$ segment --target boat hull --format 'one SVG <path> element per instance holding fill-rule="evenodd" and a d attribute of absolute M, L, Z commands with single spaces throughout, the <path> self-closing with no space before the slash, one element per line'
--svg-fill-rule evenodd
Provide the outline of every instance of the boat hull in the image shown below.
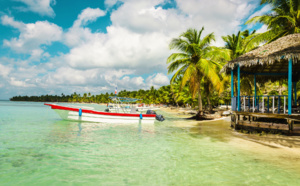
<path fill-rule="evenodd" d="M 61 118 L 65 120 L 80 121 L 93 122 L 114 123 L 144 123 L 153 124 L 155 120 L 156 116 L 157 115 L 149 114 L 141 114 L 143 115 L 138 114 L 118 113 L 100 112 L 91 110 L 87 110 L 83 109 L 81 111 L 77 108 L 65 107 L 56 105 L 48 104 L 44 104 L 50 106 L 51 106 L 51 108 L 57 112 Z"/>

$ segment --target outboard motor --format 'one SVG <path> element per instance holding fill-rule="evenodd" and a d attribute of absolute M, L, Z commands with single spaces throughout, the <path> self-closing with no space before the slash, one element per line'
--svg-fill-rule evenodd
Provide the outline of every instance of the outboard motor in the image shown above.
<path fill-rule="evenodd" d="M 165 120 L 163 116 L 164 115 L 158 115 L 157 113 L 156 118 L 157 120 L 162 122 L 163 121 Z"/>
<path fill-rule="evenodd" d="M 152 110 L 147 110 L 146 114 L 155 114 L 156 115 L 156 119 L 159 121 L 164 121 L 165 120 L 163 116 L 158 114 L 156 114 L 156 112 Z"/>
<path fill-rule="evenodd" d="M 147 110 L 146 114 L 156 114 L 156 112 L 152 110 Z"/>

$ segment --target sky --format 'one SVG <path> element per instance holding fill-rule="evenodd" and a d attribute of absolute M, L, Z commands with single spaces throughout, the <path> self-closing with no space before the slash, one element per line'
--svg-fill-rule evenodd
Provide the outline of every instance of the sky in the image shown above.
<path fill-rule="evenodd" d="M 24 95 L 56 95 L 78 93 L 87 93 L 98 94 L 108 92 L 114 92 L 116 85 L 121 90 L 128 90 L 149 89 L 152 85 L 156 88 L 169 84 L 170 75 L 167 74 L 167 67 L 166 60 L 172 52 L 169 48 L 170 41 L 178 36 L 189 28 L 200 29 L 204 27 L 203 37 L 213 31 L 216 36 L 215 46 L 225 46 L 221 36 L 230 35 L 244 29 L 256 29 L 260 32 L 264 32 L 267 28 L 263 25 L 244 25 L 245 21 L 252 17 L 265 14 L 271 9 L 268 5 L 260 6 L 260 0 L 122 0 L 0 0 L 0 99 L 8 99 L 13 96 Z"/>

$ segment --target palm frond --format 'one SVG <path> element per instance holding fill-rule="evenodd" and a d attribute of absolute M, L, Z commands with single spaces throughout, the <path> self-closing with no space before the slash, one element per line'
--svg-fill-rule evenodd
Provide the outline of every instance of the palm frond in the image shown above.
<path fill-rule="evenodd" d="M 168 66 L 168 74 L 171 74 L 172 73 L 180 67 L 188 64 L 187 62 L 189 61 L 188 57 L 187 59 L 183 59 L 174 61 Z"/>

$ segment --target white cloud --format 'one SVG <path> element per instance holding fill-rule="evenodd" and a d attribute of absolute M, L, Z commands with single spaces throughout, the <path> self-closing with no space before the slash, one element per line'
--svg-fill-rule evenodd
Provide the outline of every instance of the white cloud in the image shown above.
<path fill-rule="evenodd" d="M 43 16 L 47 16 L 54 17 L 55 15 L 55 14 L 51 6 L 56 4 L 56 1 L 54 0 L 16 0 L 14 1 L 18 1 L 22 2 L 27 5 L 27 8 L 21 8 L 25 11 L 31 11 L 39 14 Z"/>
<path fill-rule="evenodd" d="M 168 85 L 170 82 L 169 78 L 165 75 L 161 73 L 156 73 L 158 74 L 155 74 L 151 76 L 149 76 L 146 80 L 148 87 L 155 86 L 153 87 L 158 88 L 165 85 Z"/>
<path fill-rule="evenodd" d="M 12 26 L 14 28 L 21 30 L 23 30 L 26 26 L 25 24 L 21 22 L 15 21 L 13 17 L 10 17 L 6 15 L 5 15 L 1 17 L 1 21 L 3 25 Z"/>
<path fill-rule="evenodd" d="M 104 2 L 107 7 L 112 7 L 113 6 L 118 2 L 120 1 L 118 0 L 105 0 L 105 2 Z"/>
<path fill-rule="evenodd" d="M 185 0 L 177 0 L 177 4 L 180 10 L 191 17 L 189 26 L 199 28 L 203 26 L 205 27 L 204 35 L 209 33 L 214 32 L 217 40 L 215 44 L 217 46 L 223 46 L 224 42 L 222 41 L 221 36 L 228 35 L 236 32 L 241 29 L 241 25 L 244 24 L 244 19 L 247 18 L 248 14 L 255 9 L 259 2 L 254 0 L 247 0 L 243 1 L 237 0 L 238 1 L 230 0 L 217 0 L 211 1 L 191 0 L 187 4 Z"/>
<path fill-rule="evenodd" d="M 130 75 L 135 73 L 135 70 L 123 69 L 119 70 L 105 70 L 105 71 L 102 76 L 103 76 L 105 80 L 110 86 L 115 87 L 121 84 L 120 83 L 119 81 L 120 79 L 121 78 L 126 75 Z"/>
<path fill-rule="evenodd" d="M 12 68 L 7 66 L 5 66 L 1 64 L 0 65 L 0 76 L 5 77 L 7 77 L 10 73 L 12 70 Z"/>
<path fill-rule="evenodd" d="M 75 27 L 84 26 L 90 22 L 92 22 L 96 20 L 98 18 L 105 15 L 106 13 L 100 9 L 98 8 L 93 9 L 91 8 L 87 8 L 83 10 L 79 16 L 78 14 L 78 18 L 74 23 L 73 27 Z"/>
<path fill-rule="evenodd" d="M 28 79 L 24 80 L 26 81 L 16 80 L 16 78 L 12 77 L 11 76 L 10 81 L 9 83 L 14 86 L 19 87 L 35 87 L 35 85 L 34 84 L 30 84 L 26 83 L 30 80 Z"/>
<path fill-rule="evenodd" d="M 249 18 L 250 19 L 257 16 L 261 16 L 271 11 L 272 9 L 271 5 L 268 4 L 266 5 L 258 11 L 254 12 Z"/>
<path fill-rule="evenodd" d="M 86 70 L 88 71 L 75 70 L 71 68 L 67 68 L 63 67 L 64 68 L 59 68 L 53 76 L 53 81 L 55 81 L 51 83 L 60 84 L 83 85 L 87 83 L 88 79 L 93 80 L 97 77 L 97 71 L 95 70 Z"/>
<path fill-rule="evenodd" d="M 132 90 L 143 89 L 145 88 L 145 83 L 143 78 L 141 77 L 135 77 L 131 78 L 128 76 L 124 76 L 123 78 L 118 80 L 118 85 L 117 85 L 120 90 L 124 89 L 128 90 Z"/>
<path fill-rule="evenodd" d="M 263 33 L 267 31 L 268 30 L 268 26 L 266 25 L 262 25 L 261 28 L 256 31 L 256 33 Z"/>
<path fill-rule="evenodd" d="M 165 10 L 160 7 L 156 7 L 156 5 L 160 4 L 164 1 L 142 1 L 133 0 L 124 2 L 124 4 L 111 14 L 111 19 L 113 26 L 126 28 L 131 31 L 140 33 L 159 32 L 163 32 L 167 34 L 180 31 L 182 28 L 182 24 L 186 24 L 188 22 L 188 18 L 183 15 L 179 14 L 176 10 L 172 9 Z"/>
<path fill-rule="evenodd" d="M 31 54 L 30 58 L 27 60 L 31 61 L 35 61 L 39 62 L 42 58 L 44 60 L 50 57 L 50 54 L 47 52 L 45 52 L 41 49 L 36 49 L 32 50 L 30 54 Z"/>
<path fill-rule="evenodd" d="M 145 69 L 146 66 L 151 68 L 159 66 L 165 66 L 165 60 L 170 52 L 168 48 L 168 37 L 161 33 L 157 33 L 141 34 L 130 31 L 121 27 L 109 27 L 105 36 L 101 34 L 93 34 L 93 39 L 79 46 L 74 48 L 65 56 L 66 60 L 73 68 L 94 68 L 98 67 L 111 68 L 129 68 L 147 70 L 152 70 L 150 69 Z"/>
<path fill-rule="evenodd" d="M 267 5 L 264 6 L 264 7 L 250 15 L 250 18 L 249 16 L 248 20 L 252 18 L 257 16 L 261 16 L 266 14 L 270 12 L 272 8 L 271 6 L 267 4 Z M 247 29 L 249 29 L 253 28 L 254 25 L 255 27 L 255 24 L 248 24 Z M 265 27 L 261 27 L 264 28 L 265 30 Z"/>
<path fill-rule="evenodd" d="M 98 8 L 94 9 L 90 8 L 85 8 L 78 16 L 77 20 L 75 20 L 73 25 L 64 35 L 64 42 L 67 46 L 72 47 L 79 46 L 84 44 L 90 41 L 93 41 L 95 37 L 98 37 L 102 34 L 97 33 L 93 34 L 89 28 L 84 28 L 85 25 L 92 22 L 97 20 L 97 18 L 98 18 L 105 15 L 105 12 Z"/>
<path fill-rule="evenodd" d="M 62 34 L 62 28 L 56 25 L 57 24 L 50 23 L 47 21 L 38 21 L 35 23 L 24 24 L 24 23 L 17 21 L 16 21 L 11 17 L 7 17 L 9 16 L 5 15 L 1 17 L 2 23 L 2 24 L 6 25 L 11 26 L 18 29 L 20 32 L 20 34 L 18 38 L 13 38 L 10 40 L 4 40 L 4 46 L 10 47 L 12 49 L 17 52 L 31 54 L 33 50 L 40 50 L 40 46 L 43 45 L 51 45 L 52 42 L 61 40 Z"/>

